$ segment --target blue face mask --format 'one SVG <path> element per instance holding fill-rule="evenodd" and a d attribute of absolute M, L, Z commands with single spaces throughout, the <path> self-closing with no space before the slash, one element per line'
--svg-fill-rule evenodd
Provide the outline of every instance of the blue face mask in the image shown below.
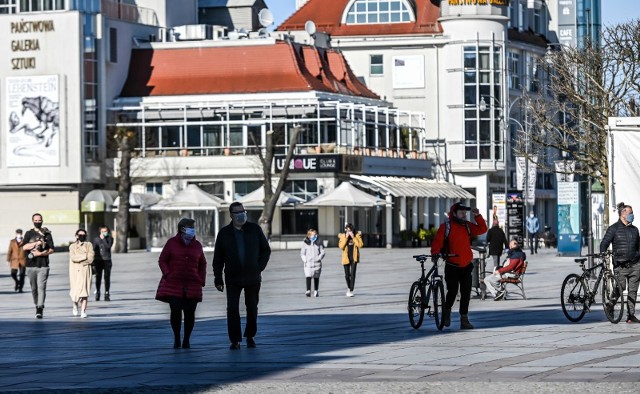
<path fill-rule="evenodd" d="M 196 237 L 196 232 L 195 228 L 184 228 L 182 235 L 183 239 L 189 241 Z"/>
<path fill-rule="evenodd" d="M 318 239 L 318 236 L 317 235 L 313 235 L 310 239 L 313 243 L 314 242 Z"/>
<path fill-rule="evenodd" d="M 630 223 L 632 223 L 634 220 L 634 215 L 633 213 L 626 215 L 626 220 Z"/>

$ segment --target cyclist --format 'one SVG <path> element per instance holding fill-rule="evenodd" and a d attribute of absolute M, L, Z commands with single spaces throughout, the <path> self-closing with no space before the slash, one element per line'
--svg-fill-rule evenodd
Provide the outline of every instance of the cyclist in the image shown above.
<path fill-rule="evenodd" d="M 487 224 L 477 208 L 472 209 L 456 202 L 451 207 L 449 214 L 449 221 L 441 224 L 432 243 L 431 254 L 447 253 L 457 255 L 447 259 L 445 266 L 445 279 L 447 290 L 443 319 L 446 328 L 450 325 L 451 311 L 459 290 L 461 295 L 459 308 L 461 329 L 474 329 L 473 325 L 469 322 L 468 315 L 472 284 L 473 254 L 471 247 L 471 237 L 483 234 L 487 231 Z M 467 211 L 471 211 L 474 217 L 475 224 L 467 220 Z"/>
<path fill-rule="evenodd" d="M 600 252 L 603 253 L 612 245 L 614 270 L 616 276 L 624 291 L 626 287 L 627 278 L 629 283 L 627 305 L 628 308 L 627 323 L 640 323 L 640 321 L 635 315 L 635 306 L 637 294 L 640 282 L 640 237 L 638 229 L 632 224 L 634 219 L 633 210 L 631 206 L 622 202 L 617 205 L 619 220 L 608 228 L 600 244 Z"/>

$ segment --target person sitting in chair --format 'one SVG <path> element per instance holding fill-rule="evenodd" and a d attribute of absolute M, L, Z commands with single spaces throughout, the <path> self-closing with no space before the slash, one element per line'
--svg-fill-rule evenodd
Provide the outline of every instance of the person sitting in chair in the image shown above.
<path fill-rule="evenodd" d="M 526 259 L 526 255 L 522 250 L 517 240 L 513 239 L 509 243 L 509 250 L 507 253 L 507 262 L 504 267 L 494 269 L 493 275 L 485 277 L 484 281 L 488 290 L 494 297 L 496 301 L 506 298 L 506 291 L 505 284 L 501 282 L 501 278 L 510 278 L 517 277 L 518 273 L 522 268 Z"/>

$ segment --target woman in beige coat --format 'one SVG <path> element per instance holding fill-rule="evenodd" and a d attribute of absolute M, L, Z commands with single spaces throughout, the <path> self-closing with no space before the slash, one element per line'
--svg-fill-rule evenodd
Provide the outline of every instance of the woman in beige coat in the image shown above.
<path fill-rule="evenodd" d="M 83 228 L 76 231 L 76 242 L 69 246 L 70 261 L 69 266 L 70 288 L 70 294 L 73 304 L 73 315 L 77 317 L 79 304 L 81 304 L 81 317 L 86 319 L 87 315 L 86 311 L 91 287 L 92 270 L 91 267 L 94 257 L 94 251 L 92 243 L 87 241 L 87 233 Z"/>
<path fill-rule="evenodd" d="M 25 279 L 26 263 L 26 253 L 22 250 L 23 234 L 21 228 L 16 230 L 15 238 L 10 240 L 9 246 L 6 259 L 10 266 L 11 272 L 11 276 L 14 280 L 15 284 L 14 291 L 22 293 Z"/>

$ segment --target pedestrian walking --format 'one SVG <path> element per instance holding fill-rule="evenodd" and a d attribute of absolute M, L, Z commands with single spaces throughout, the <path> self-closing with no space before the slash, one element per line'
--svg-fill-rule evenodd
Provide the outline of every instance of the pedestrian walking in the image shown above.
<path fill-rule="evenodd" d="M 88 299 L 91 291 L 92 265 L 94 258 L 94 249 L 92 243 L 87 241 L 87 233 L 84 229 L 80 229 L 75 232 L 76 241 L 69 246 L 69 260 L 70 295 L 73 305 L 72 312 L 73 316 L 77 316 L 80 308 L 81 317 L 86 319 L 87 313 Z"/>
<path fill-rule="evenodd" d="M 23 231 L 20 229 L 16 229 L 14 238 L 10 240 L 6 259 L 10 266 L 11 277 L 13 278 L 15 284 L 14 291 L 22 293 L 24 284 L 26 268 L 26 255 L 22 248 L 23 238 Z"/>
<path fill-rule="evenodd" d="M 353 224 L 349 223 L 345 225 L 345 232 L 338 235 L 339 241 L 338 245 L 342 252 L 342 260 L 341 260 L 345 274 L 345 278 L 347 285 L 346 297 L 353 297 L 356 277 L 357 265 L 361 257 L 360 250 L 363 246 L 362 235 L 360 231 L 355 231 Z"/>
<path fill-rule="evenodd" d="M 446 327 L 450 326 L 451 310 L 460 289 L 460 305 L 459 309 L 461 329 L 474 329 L 468 318 L 468 312 L 472 287 L 473 253 L 471 247 L 471 237 L 483 234 L 488 230 L 484 219 L 476 208 L 467 207 L 455 202 L 451 207 L 449 214 L 449 221 L 441 224 L 432 243 L 431 254 L 452 254 L 456 256 L 446 258 L 445 271 L 445 279 L 447 290 L 443 320 Z M 465 214 L 469 211 L 473 213 L 475 223 L 468 221 Z"/>
<path fill-rule="evenodd" d="M 494 270 L 500 266 L 500 259 L 504 250 L 508 249 L 509 245 L 507 241 L 507 238 L 504 232 L 499 226 L 498 220 L 494 220 L 492 226 L 487 233 L 486 240 L 489 246 L 489 255 L 493 257 Z"/>
<path fill-rule="evenodd" d="M 538 244 L 538 234 L 540 227 L 539 221 L 536 216 L 534 211 L 531 211 L 528 218 L 526 220 L 526 226 L 528 234 L 528 238 L 531 254 L 537 254 Z"/>
<path fill-rule="evenodd" d="M 202 289 L 205 285 L 206 279 L 206 258 L 201 244 L 196 238 L 195 220 L 188 218 L 183 218 L 179 221 L 177 234 L 168 240 L 160 254 L 158 262 L 162 275 L 155 298 L 160 301 L 169 303 L 170 309 L 170 322 L 174 336 L 174 348 L 190 348 L 190 339 L 195 323 L 195 312 L 198 303 L 202 301 Z M 181 328 L 184 316 L 184 336 L 181 342 Z"/>
<path fill-rule="evenodd" d="M 307 233 L 300 251 L 300 255 L 303 262 L 304 271 L 306 279 L 306 290 L 305 294 L 307 297 L 311 297 L 311 283 L 313 277 L 314 287 L 313 297 L 319 297 L 319 283 L 322 267 L 322 260 L 325 255 L 325 250 L 323 244 L 318 238 L 318 232 L 314 229 L 310 229 Z"/>
<path fill-rule="evenodd" d="M 114 242 L 109 229 L 106 225 L 101 225 L 99 229 L 99 235 L 95 237 L 93 243 L 95 256 L 94 265 L 94 273 L 96 277 L 96 290 L 95 297 L 96 301 L 99 301 L 101 297 L 101 284 L 103 275 L 104 273 L 104 280 L 105 290 L 104 301 L 110 301 L 110 289 L 112 265 L 111 250 Z"/>
<path fill-rule="evenodd" d="M 36 309 L 36 318 L 41 319 L 43 318 L 47 282 L 50 270 L 49 265 L 49 257 L 54 251 L 54 242 L 50 231 L 45 227 L 43 227 L 43 218 L 41 214 L 37 213 L 31 216 L 34 227 L 26 232 L 24 238 L 22 248 L 27 253 L 26 274 L 30 283 L 33 299 Z"/>
<path fill-rule="evenodd" d="M 222 292 L 226 282 L 227 290 L 227 319 L 228 335 L 231 342 L 230 349 L 239 349 L 242 338 L 239 306 L 240 294 L 244 289 L 245 303 L 247 316 L 244 334 L 247 341 L 247 347 L 252 348 L 256 347 L 255 337 L 257 332 L 258 302 L 262 279 L 261 274 L 267 266 L 271 252 L 269 244 L 260 226 L 247 220 L 247 212 L 241 203 L 235 202 L 230 205 L 229 210 L 232 222 L 219 231 L 215 244 L 213 263 L 214 277 L 216 289 Z"/>
<path fill-rule="evenodd" d="M 604 253 L 611 245 L 614 253 L 613 257 L 614 272 L 623 289 L 627 289 L 627 280 L 628 282 L 627 311 L 627 323 L 640 323 L 640 321 L 635 315 L 635 307 L 638 289 L 640 284 L 640 237 L 638 228 L 633 225 L 634 218 L 633 207 L 622 202 L 617 205 L 619 220 L 615 223 L 609 226 L 600 244 L 600 252 Z"/>

